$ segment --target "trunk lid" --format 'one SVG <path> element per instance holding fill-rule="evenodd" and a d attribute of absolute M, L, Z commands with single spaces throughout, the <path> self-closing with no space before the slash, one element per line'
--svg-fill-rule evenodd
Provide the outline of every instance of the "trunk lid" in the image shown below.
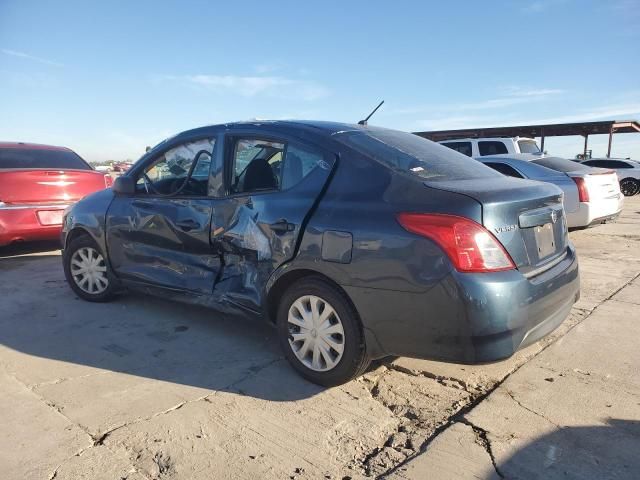
<path fill-rule="evenodd" d="M 596 171 L 585 175 L 581 175 L 585 180 L 590 200 L 597 200 L 604 199 L 619 198 L 620 194 L 620 187 L 617 174 L 613 171 L 609 170 L 604 170 L 600 171 Z M 594 170 L 602 170 L 600 169 L 591 169 Z"/>
<path fill-rule="evenodd" d="M 548 183 L 505 177 L 456 181 L 425 182 L 430 187 L 462 194 L 472 198 L 482 205 L 482 223 L 503 245 L 520 271 L 526 275 L 532 275 L 543 271 L 566 254 L 568 243 L 567 225 L 562 203 L 563 197 L 562 191 L 556 186 Z"/>
<path fill-rule="evenodd" d="M 5 169 L 0 169 L 0 200 L 6 204 L 37 205 L 51 205 L 72 203 L 91 193 L 106 188 L 106 182 L 104 174 L 91 170 Z"/>

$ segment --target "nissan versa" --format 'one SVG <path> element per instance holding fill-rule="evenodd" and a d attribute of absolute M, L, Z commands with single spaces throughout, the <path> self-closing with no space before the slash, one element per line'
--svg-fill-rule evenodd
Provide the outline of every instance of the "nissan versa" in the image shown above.
<path fill-rule="evenodd" d="M 88 301 L 108 301 L 126 287 L 209 306 L 223 312 L 252 314 L 276 325 L 278 339 L 291 365 L 308 379 L 323 385 L 338 385 L 364 372 L 371 359 L 394 355 L 467 363 L 489 362 L 502 359 L 551 332 L 564 320 L 579 295 L 578 260 L 568 237 L 561 192 L 555 185 L 506 177 L 469 157 L 412 134 L 368 126 L 320 122 L 273 121 L 219 125 L 190 130 L 166 140 L 147 153 L 109 189 L 88 196 L 66 211 L 62 232 L 64 273 L 73 291 Z"/>

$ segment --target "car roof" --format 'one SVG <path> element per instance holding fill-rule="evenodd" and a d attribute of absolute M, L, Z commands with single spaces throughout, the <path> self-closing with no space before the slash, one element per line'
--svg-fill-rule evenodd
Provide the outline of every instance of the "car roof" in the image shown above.
<path fill-rule="evenodd" d="M 361 125 L 327 121 L 303 120 L 266 120 L 256 120 L 224 123 L 200 127 L 181 132 L 176 136 L 188 136 L 198 133 L 205 133 L 211 130 L 223 129 L 230 130 L 248 128 L 256 128 L 267 127 L 278 130 L 303 130 L 320 135 L 329 136 L 339 132 L 361 130 L 366 131 L 367 127 Z"/>
<path fill-rule="evenodd" d="M 0 142 L 0 148 L 4 148 L 21 149 L 39 150 L 70 151 L 70 149 L 66 147 L 41 144 L 34 143 L 18 142 Z"/>
<path fill-rule="evenodd" d="M 303 132 L 313 135 L 327 138 L 336 133 L 352 131 L 366 131 L 369 127 L 361 125 L 327 121 L 305 120 L 279 120 L 257 119 L 255 120 L 232 122 L 202 126 L 180 132 L 161 141 L 142 156 L 140 160 L 156 154 L 166 148 L 183 141 L 203 136 L 215 135 L 223 131 L 230 131 L 246 129 L 258 129 L 263 128 L 283 134 L 299 134 Z"/>

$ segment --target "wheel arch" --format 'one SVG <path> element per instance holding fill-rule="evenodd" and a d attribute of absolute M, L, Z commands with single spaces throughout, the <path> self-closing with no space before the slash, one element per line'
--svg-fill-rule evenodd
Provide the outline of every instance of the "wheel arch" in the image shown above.
<path fill-rule="evenodd" d="M 329 276 L 319 271 L 308 268 L 298 268 L 292 270 L 286 271 L 275 277 L 271 280 L 264 298 L 263 310 L 266 320 L 271 324 L 275 325 L 277 318 L 277 312 L 280 300 L 288 288 L 296 282 L 304 278 L 313 277 L 320 278 L 338 290 L 351 305 L 356 313 L 367 347 L 367 351 L 371 358 L 381 358 L 387 355 L 377 338 L 375 334 L 371 329 L 366 327 L 365 322 L 362 318 L 356 305 L 350 296 L 340 284 Z"/>
<path fill-rule="evenodd" d="M 69 244 L 74 240 L 85 235 L 95 241 L 97 240 L 90 234 L 89 230 L 81 226 L 75 226 L 68 232 L 65 238 L 65 243 L 62 247 L 66 249 Z"/>
<path fill-rule="evenodd" d="M 357 312 L 352 300 L 343 288 L 334 280 L 328 276 L 316 270 L 305 268 L 299 268 L 284 272 L 271 281 L 266 294 L 264 309 L 267 321 L 273 324 L 276 324 L 277 311 L 280 300 L 288 288 L 296 282 L 304 278 L 313 277 L 320 278 L 328 283 L 342 293 L 351 304 Z"/>

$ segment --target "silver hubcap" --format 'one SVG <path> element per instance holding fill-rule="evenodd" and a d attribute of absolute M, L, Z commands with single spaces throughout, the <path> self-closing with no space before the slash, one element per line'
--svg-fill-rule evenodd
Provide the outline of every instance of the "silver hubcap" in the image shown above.
<path fill-rule="evenodd" d="M 339 363 L 344 351 L 344 330 L 340 319 L 333 307 L 320 297 L 310 295 L 299 297 L 291 306 L 288 313 L 289 343 L 298 360 L 307 367 L 315 371 L 327 371 L 332 369 Z"/>
<path fill-rule="evenodd" d="M 79 288 L 85 292 L 91 294 L 99 294 L 103 292 L 107 289 L 109 283 L 106 271 L 106 265 L 103 257 L 98 251 L 90 247 L 84 247 L 75 251 L 71 258 L 70 270 L 74 281 Z"/>

